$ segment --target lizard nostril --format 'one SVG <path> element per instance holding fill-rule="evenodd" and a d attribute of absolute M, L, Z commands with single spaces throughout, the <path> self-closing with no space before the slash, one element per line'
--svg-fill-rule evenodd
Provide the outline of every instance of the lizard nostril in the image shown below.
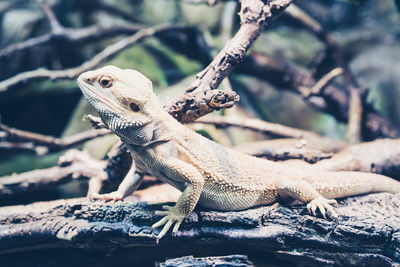
<path fill-rule="evenodd" d="M 84 78 L 84 81 L 87 83 L 91 84 L 92 83 L 92 79 L 87 77 L 88 78 Z"/>

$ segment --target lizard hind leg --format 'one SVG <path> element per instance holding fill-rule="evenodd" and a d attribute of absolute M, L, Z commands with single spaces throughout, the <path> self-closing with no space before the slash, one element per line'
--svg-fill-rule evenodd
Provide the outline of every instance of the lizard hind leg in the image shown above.
<path fill-rule="evenodd" d="M 309 183 L 307 181 L 294 179 L 281 179 L 281 181 L 276 184 L 276 187 L 279 195 L 285 197 L 289 196 L 304 203 L 307 203 L 307 210 L 316 217 L 317 208 L 325 219 L 327 212 L 332 218 L 337 218 L 337 214 L 334 209 L 331 205 L 337 203 L 337 201 L 333 199 L 328 199 L 324 197 Z"/>

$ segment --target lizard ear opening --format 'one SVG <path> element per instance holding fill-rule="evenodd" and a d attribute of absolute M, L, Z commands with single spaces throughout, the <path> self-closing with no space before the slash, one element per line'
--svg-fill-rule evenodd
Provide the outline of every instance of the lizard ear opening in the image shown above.
<path fill-rule="evenodd" d="M 140 111 L 140 107 L 136 104 L 132 102 L 129 104 L 130 109 L 135 112 L 136 112 Z"/>

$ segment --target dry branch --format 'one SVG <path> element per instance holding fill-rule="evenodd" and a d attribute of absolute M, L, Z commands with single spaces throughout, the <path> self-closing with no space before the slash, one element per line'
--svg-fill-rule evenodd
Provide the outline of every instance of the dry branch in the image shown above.
<path fill-rule="evenodd" d="M 14 142 L 0 141 L 0 151 L 5 150 L 3 151 L 22 152 L 32 152 L 38 155 L 44 155 L 48 153 L 48 148 L 43 146 L 34 145 L 33 143 L 29 142 Z"/>
<path fill-rule="evenodd" d="M 308 30 L 314 34 L 317 38 L 325 44 L 326 50 L 324 54 L 324 58 L 319 61 L 320 65 L 324 64 L 324 59 L 325 59 L 331 56 L 333 57 L 339 67 L 343 69 L 343 77 L 344 75 L 346 85 L 349 89 L 358 87 L 357 86 L 355 79 L 347 63 L 344 58 L 343 54 L 344 54 L 340 47 L 333 37 L 319 22 L 315 20 L 309 15 L 304 11 L 295 5 L 292 5 L 285 14 L 289 15 L 304 26 Z"/>
<path fill-rule="evenodd" d="M 112 133 L 106 129 L 90 130 L 78 133 L 74 135 L 62 138 L 58 138 L 53 136 L 45 135 L 31 132 L 9 127 L 1 123 L 0 124 L 0 131 L 2 134 L 0 140 L 4 140 L 0 144 L 11 144 L 7 147 L 12 150 L 14 149 L 17 150 L 23 148 L 29 150 L 36 151 L 36 153 L 41 155 L 62 150 L 67 149 L 80 144 L 92 139 L 106 135 Z M 3 148 L 7 148 L 4 145 Z"/>
<path fill-rule="evenodd" d="M 47 190 L 72 181 L 72 180 L 95 179 L 97 178 L 102 180 L 109 179 L 109 174 L 106 170 L 107 162 L 93 159 L 86 153 L 75 150 L 69 150 L 59 161 L 60 166 L 56 166 L 49 168 L 30 171 L 0 178 L 0 199 L 10 198 L 22 194 L 29 192 Z"/>
<path fill-rule="evenodd" d="M 325 57 L 333 57 L 337 65 L 341 68 L 344 78 L 346 88 L 350 96 L 348 101 L 349 103 L 348 125 L 346 135 L 346 140 L 351 144 L 359 143 L 362 139 L 363 117 L 365 90 L 360 88 L 357 84 L 356 80 L 347 63 L 343 56 L 344 54 L 338 43 L 334 39 L 330 33 L 319 23 L 302 10 L 297 7 L 294 4 L 288 11 L 287 13 L 305 26 L 309 30 L 315 34 L 321 41 L 325 43 L 326 48 Z M 315 84 L 311 90 L 312 93 L 313 90 L 326 77 L 324 77 Z M 325 63 L 324 60 L 320 60 L 320 66 Z M 323 95 L 318 89 L 316 95 Z"/>
<path fill-rule="evenodd" d="M 363 107 L 364 103 L 365 95 L 361 90 L 354 88 L 350 90 L 349 111 L 347 127 L 346 133 L 345 137 L 347 142 L 350 144 L 356 144 L 361 142 L 362 135 L 363 121 Z"/>
<path fill-rule="evenodd" d="M 110 28 L 105 28 L 97 26 L 90 26 L 85 28 L 77 29 L 63 28 L 61 32 L 53 33 L 55 32 L 48 33 L 41 36 L 31 38 L 26 40 L 19 43 L 13 44 L 1 50 L 0 51 L 0 60 L 3 60 L 7 58 L 11 57 L 16 53 L 20 52 L 45 45 L 56 40 L 78 44 L 93 42 L 108 37 L 112 37 L 123 34 L 133 34 L 138 31 L 145 27 L 142 25 L 131 24 L 127 23 L 127 24 L 109 27 Z"/>
<path fill-rule="evenodd" d="M 319 171 L 356 171 L 377 173 L 400 179 L 400 139 L 379 139 L 374 141 L 357 144 L 349 146 L 333 156 L 332 158 L 323 160 L 318 162 L 312 166 L 312 170 Z"/>
<path fill-rule="evenodd" d="M 218 266 L 241 267 L 250 267 L 255 265 L 251 262 L 250 262 L 247 256 L 243 255 L 231 255 L 227 256 L 207 257 L 195 258 L 192 256 L 181 257 L 179 258 L 169 259 L 164 262 L 156 264 L 156 267 L 162 267 L 185 266 Z"/>
<path fill-rule="evenodd" d="M 342 68 L 335 68 L 326 74 L 320 79 L 310 88 L 308 88 L 304 87 L 304 91 L 301 93 L 304 98 L 308 98 L 311 96 L 319 96 L 323 94 L 323 92 L 322 92 L 325 87 L 329 85 L 332 80 L 344 72 Z"/>
<path fill-rule="evenodd" d="M 196 79 L 189 87 L 184 95 L 175 100 L 165 108 L 179 121 L 183 123 L 191 122 L 215 109 L 214 107 L 210 107 L 204 99 L 204 96 L 215 94 L 212 90 L 217 88 L 225 77 L 229 74 L 232 69 L 242 62 L 248 50 L 252 44 L 258 37 L 271 20 L 281 14 L 291 2 L 291 0 L 277 0 L 265 3 L 260 0 L 241 0 L 241 9 L 239 13 L 241 21 L 241 25 L 238 31 L 235 35 L 224 47 L 207 67 L 197 75 Z M 227 91 L 225 97 L 229 98 L 229 101 L 223 101 L 222 107 L 228 107 L 233 105 L 239 99 L 233 91 Z"/>
<path fill-rule="evenodd" d="M 265 134 L 271 136 L 276 137 L 297 139 L 297 143 L 300 140 L 310 148 L 325 152 L 337 152 L 344 148 L 345 144 L 339 140 L 330 139 L 319 135 L 313 132 L 290 127 L 275 123 L 267 122 L 259 119 L 251 118 L 242 118 L 234 116 L 208 116 L 199 119 L 194 122 L 195 123 L 211 124 L 220 127 L 235 127 L 247 129 Z"/>
<path fill-rule="evenodd" d="M 29 81 L 41 79 L 48 79 L 52 80 L 59 79 L 71 79 L 75 78 L 83 72 L 90 70 L 98 66 L 105 61 L 116 55 L 118 53 L 134 44 L 139 42 L 146 38 L 154 36 L 162 32 L 179 28 L 179 26 L 167 25 L 160 25 L 154 27 L 146 28 L 141 30 L 129 37 L 123 39 L 107 47 L 87 61 L 76 67 L 60 70 L 39 69 L 20 73 L 10 78 L 0 82 L 0 92 L 5 91 L 12 86 Z"/>
<path fill-rule="evenodd" d="M 122 34 L 132 34 L 145 27 L 144 25 L 133 23 L 125 23 L 124 25 L 112 26 L 107 28 L 96 26 L 90 26 L 85 28 L 75 29 L 63 27 L 58 21 L 53 11 L 45 1 L 40 0 L 36 1 L 39 3 L 50 24 L 50 32 L 41 36 L 31 38 L 15 44 L 10 45 L 0 51 L 0 60 L 11 57 L 18 52 L 22 52 L 26 50 L 39 47 L 55 41 L 62 41 L 76 44 L 90 42 L 109 37 L 116 36 Z"/>
<path fill-rule="evenodd" d="M 304 206 L 290 208 L 283 206 L 261 207 L 239 212 L 221 212 L 197 210 L 187 217 L 175 238 L 167 234 L 157 246 L 155 240 L 159 229 L 154 230 L 149 227 L 159 218 L 153 214 L 161 205 L 138 204 L 125 202 L 113 204 L 108 204 L 83 200 L 65 200 L 27 205 L 0 208 L 0 260 L 7 259 L 13 263 L 18 263 L 33 250 L 35 255 L 40 255 L 40 262 L 54 261 L 59 252 L 67 253 L 69 257 L 63 257 L 65 262 L 74 263 L 74 248 L 90 247 L 93 254 L 92 260 L 119 260 L 118 255 L 124 250 L 128 256 L 123 258 L 125 262 L 138 265 L 151 262 L 158 261 L 166 255 L 170 257 L 195 254 L 208 255 L 212 254 L 227 255 L 240 252 L 247 254 L 262 251 L 260 258 L 265 260 L 266 255 L 273 255 L 287 262 L 306 265 L 361 265 L 365 266 L 378 265 L 389 266 L 400 263 L 400 215 L 398 211 L 400 204 L 400 195 L 382 193 L 348 198 L 341 201 L 336 209 L 339 214 L 339 221 L 330 221 L 308 215 Z M 103 253 L 117 247 L 120 253 Z"/>
<path fill-rule="evenodd" d="M 330 158 L 335 154 L 330 151 L 331 147 L 337 149 L 339 147 L 328 146 L 328 147 L 318 142 L 313 142 L 313 140 L 308 141 L 305 139 L 296 139 L 287 138 L 283 139 L 279 139 L 259 141 L 248 143 L 234 147 L 234 149 L 246 154 L 274 161 L 284 161 L 294 159 L 302 160 L 309 163 L 314 163 L 324 159 Z"/>
<path fill-rule="evenodd" d="M 238 71 L 252 75 L 267 81 L 278 88 L 292 90 L 301 94 L 304 87 L 310 88 L 317 82 L 312 78 L 308 79 L 308 75 L 293 66 L 282 60 L 278 61 L 266 55 L 258 53 L 253 53 L 239 66 Z M 350 97 L 349 92 L 344 90 L 336 85 L 330 84 L 323 90 L 322 95 L 306 98 L 308 103 L 317 109 L 331 114 L 339 121 L 347 122 L 348 118 L 349 103 Z M 369 139 L 375 139 L 378 137 L 387 137 L 394 138 L 400 135 L 397 127 L 393 125 L 390 121 L 381 115 L 369 104 L 365 104 L 364 108 L 365 122 L 365 132 L 362 134 Z"/>

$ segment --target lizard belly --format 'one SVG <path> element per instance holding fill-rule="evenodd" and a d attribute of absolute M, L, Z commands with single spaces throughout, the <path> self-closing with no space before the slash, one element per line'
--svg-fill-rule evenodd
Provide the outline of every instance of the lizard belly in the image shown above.
<path fill-rule="evenodd" d="M 205 182 L 198 204 L 199 203 L 201 206 L 212 209 L 229 211 L 236 210 L 242 210 L 257 206 L 262 205 L 268 204 L 276 201 L 276 195 L 272 192 L 268 192 L 262 189 L 258 190 L 248 190 L 241 188 L 225 186 L 217 184 L 210 182 Z"/>

